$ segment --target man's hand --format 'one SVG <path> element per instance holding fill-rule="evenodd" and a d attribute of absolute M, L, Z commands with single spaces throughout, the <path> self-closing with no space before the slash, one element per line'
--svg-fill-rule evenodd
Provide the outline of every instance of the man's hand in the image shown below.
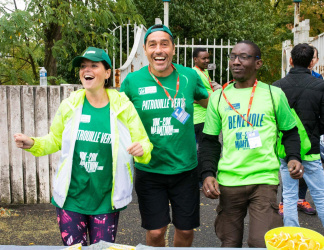
<path fill-rule="evenodd" d="M 127 152 L 132 155 L 138 157 L 139 157 L 143 156 L 144 152 L 142 146 L 139 142 L 135 142 L 133 143 L 127 148 Z"/>
<path fill-rule="evenodd" d="M 19 133 L 15 134 L 14 135 L 14 139 L 17 147 L 19 148 L 26 149 L 30 149 L 34 144 L 34 140 L 27 136 L 23 134 Z"/>
<path fill-rule="evenodd" d="M 219 185 L 215 178 L 213 177 L 206 177 L 203 184 L 203 191 L 206 197 L 212 199 L 218 199 L 218 197 L 220 194 Z"/>
<path fill-rule="evenodd" d="M 304 167 L 299 161 L 295 160 L 290 160 L 288 163 L 288 169 L 290 173 L 291 178 L 296 179 L 301 179 L 303 176 L 304 171 Z"/>

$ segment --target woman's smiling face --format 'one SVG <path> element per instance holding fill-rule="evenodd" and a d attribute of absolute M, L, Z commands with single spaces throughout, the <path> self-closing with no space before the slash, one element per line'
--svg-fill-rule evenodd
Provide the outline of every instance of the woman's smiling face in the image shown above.
<path fill-rule="evenodd" d="M 83 59 L 80 66 L 79 76 L 83 86 L 86 90 L 95 90 L 99 89 L 104 88 L 105 79 L 109 78 L 111 73 L 111 69 L 105 69 L 104 64 L 101 62 L 97 62 L 91 61 L 87 59 Z"/>

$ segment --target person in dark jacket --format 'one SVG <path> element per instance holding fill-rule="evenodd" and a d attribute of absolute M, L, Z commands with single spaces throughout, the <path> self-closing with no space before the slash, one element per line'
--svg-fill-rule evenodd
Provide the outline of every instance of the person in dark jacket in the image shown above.
<path fill-rule="evenodd" d="M 285 93 L 291 108 L 294 108 L 304 127 L 311 143 L 311 148 L 302 159 L 302 164 L 305 170 L 304 179 L 309 189 L 317 209 L 318 214 L 324 227 L 324 173 L 320 159 L 320 135 L 324 133 L 324 80 L 312 77 L 309 67 L 313 58 L 314 52 L 313 47 L 307 44 L 297 44 L 291 52 L 290 63 L 293 67 L 287 76 L 280 80 L 276 81 L 273 85 L 281 88 Z M 297 209 L 298 193 L 298 180 L 290 178 L 285 160 L 281 159 L 281 165 L 280 169 L 283 185 L 284 221 L 284 226 L 299 226 Z"/>
<path fill-rule="evenodd" d="M 312 207 L 308 201 L 306 201 L 306 195 L 308 187 L 304 179 L 303 178 L 299 180 L 299 199 L 297 205 L 298 210 L 310 215 L 316 215 L 316 210 Z M 316 77 L 317 78 L 323 79 L 323 76 L 313 70 L 314 66 L 319 62 L 318 52 L 317 48 L 313 46 L 314 52 L 313 58 L 308 68 L 311 72 L 312 76 Z M 283 204 L 281 201 L 281 205 L 278 206 L 281 207 L 281 212 L 283 216 Z M 322 143 L 321 145 L 321 153 L 322 151 Z"/>

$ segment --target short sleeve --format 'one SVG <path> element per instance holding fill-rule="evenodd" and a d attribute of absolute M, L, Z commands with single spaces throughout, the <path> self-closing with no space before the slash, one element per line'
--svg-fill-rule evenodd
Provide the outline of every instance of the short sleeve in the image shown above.
<path fill-rule="evenodd" d="M 196 78 L 196 86 L 195 88 L 194 99 L 198 101 L 202 99 L 204 99 L 208 98 L 209 95 L 200 77 L 196 71 L 194 69 L 193 71 Z"/>
<path fill-rule="evenodd" d="M 296 121 L 292 113 L 286 97 L 284 93 L 281 89 L 278 88 L 276 92 L 277 94 L 276 108 L 277 118 L 278 122 L 279 130 L 283 130 L 286 131 L 291 129 L 297 125 Z"/>
<path fill-rule="evenodd" d="M 211 135 L 219 135 L 222 127 L 221 117 L 219 112 L 219 108 L 218 108 L 221 92 L 221 90 L 217 90 L 211 95 L 207 108 L 205 123 L 203 131 L 203 133 Z"/>
<path fill-rule="evenodd" d="M 129 81 L 127 76 L 122 83 L 120 88 L 120 92 L 124 92 L 128 98 L 130 98 L 129 87 Z"/>

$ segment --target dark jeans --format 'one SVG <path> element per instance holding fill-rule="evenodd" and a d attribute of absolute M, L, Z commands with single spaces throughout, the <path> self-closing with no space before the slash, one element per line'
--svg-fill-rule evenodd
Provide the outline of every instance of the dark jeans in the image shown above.
<path fill-rule="evenodd" d="M 306 195 L 306 194 L 308 187 L 304 179 L 302 178 L 303 179 L 299 179 L 299 199 L 305 199 Z"/>
<path fill-rule="evenodd" d="M 277 194 L 278 185 L 252 185 L 232 187 L 224 186 L 220 186 L 220 192 L 221 192 L 219 204 L 216 210 L 217 212 L 217 216 L 215 222 L 215 230 L 216 234 L 222 243 L 221 247 L 241 248 L 242 244 L 244 229 L 244 219 L 246 216 L 248 210 L 249 212 L 249 230 L 248 243 L 249 247 L 260 248 L 265 248 L 264 236 L 267 231 L 273 228 L 283 226 L 283 221 L 281 217 L 278 213 Z"/>
<path fill-rule="evenodd" d="M 199 148 L 199 144 L 203 143 L 202 142 L 202 137 L 204 125 L 204 123 L 198 123 L 200 124 L 195 124 L 194 126 L 196 138 L 197 146 L 197 150 L 198 166 L 197 165 L 199 181 L 200 182 L 202 181 L 201 176 L 202 165 L 201 160 L 198 156 L 199 154 L 198 150 Z"/>

